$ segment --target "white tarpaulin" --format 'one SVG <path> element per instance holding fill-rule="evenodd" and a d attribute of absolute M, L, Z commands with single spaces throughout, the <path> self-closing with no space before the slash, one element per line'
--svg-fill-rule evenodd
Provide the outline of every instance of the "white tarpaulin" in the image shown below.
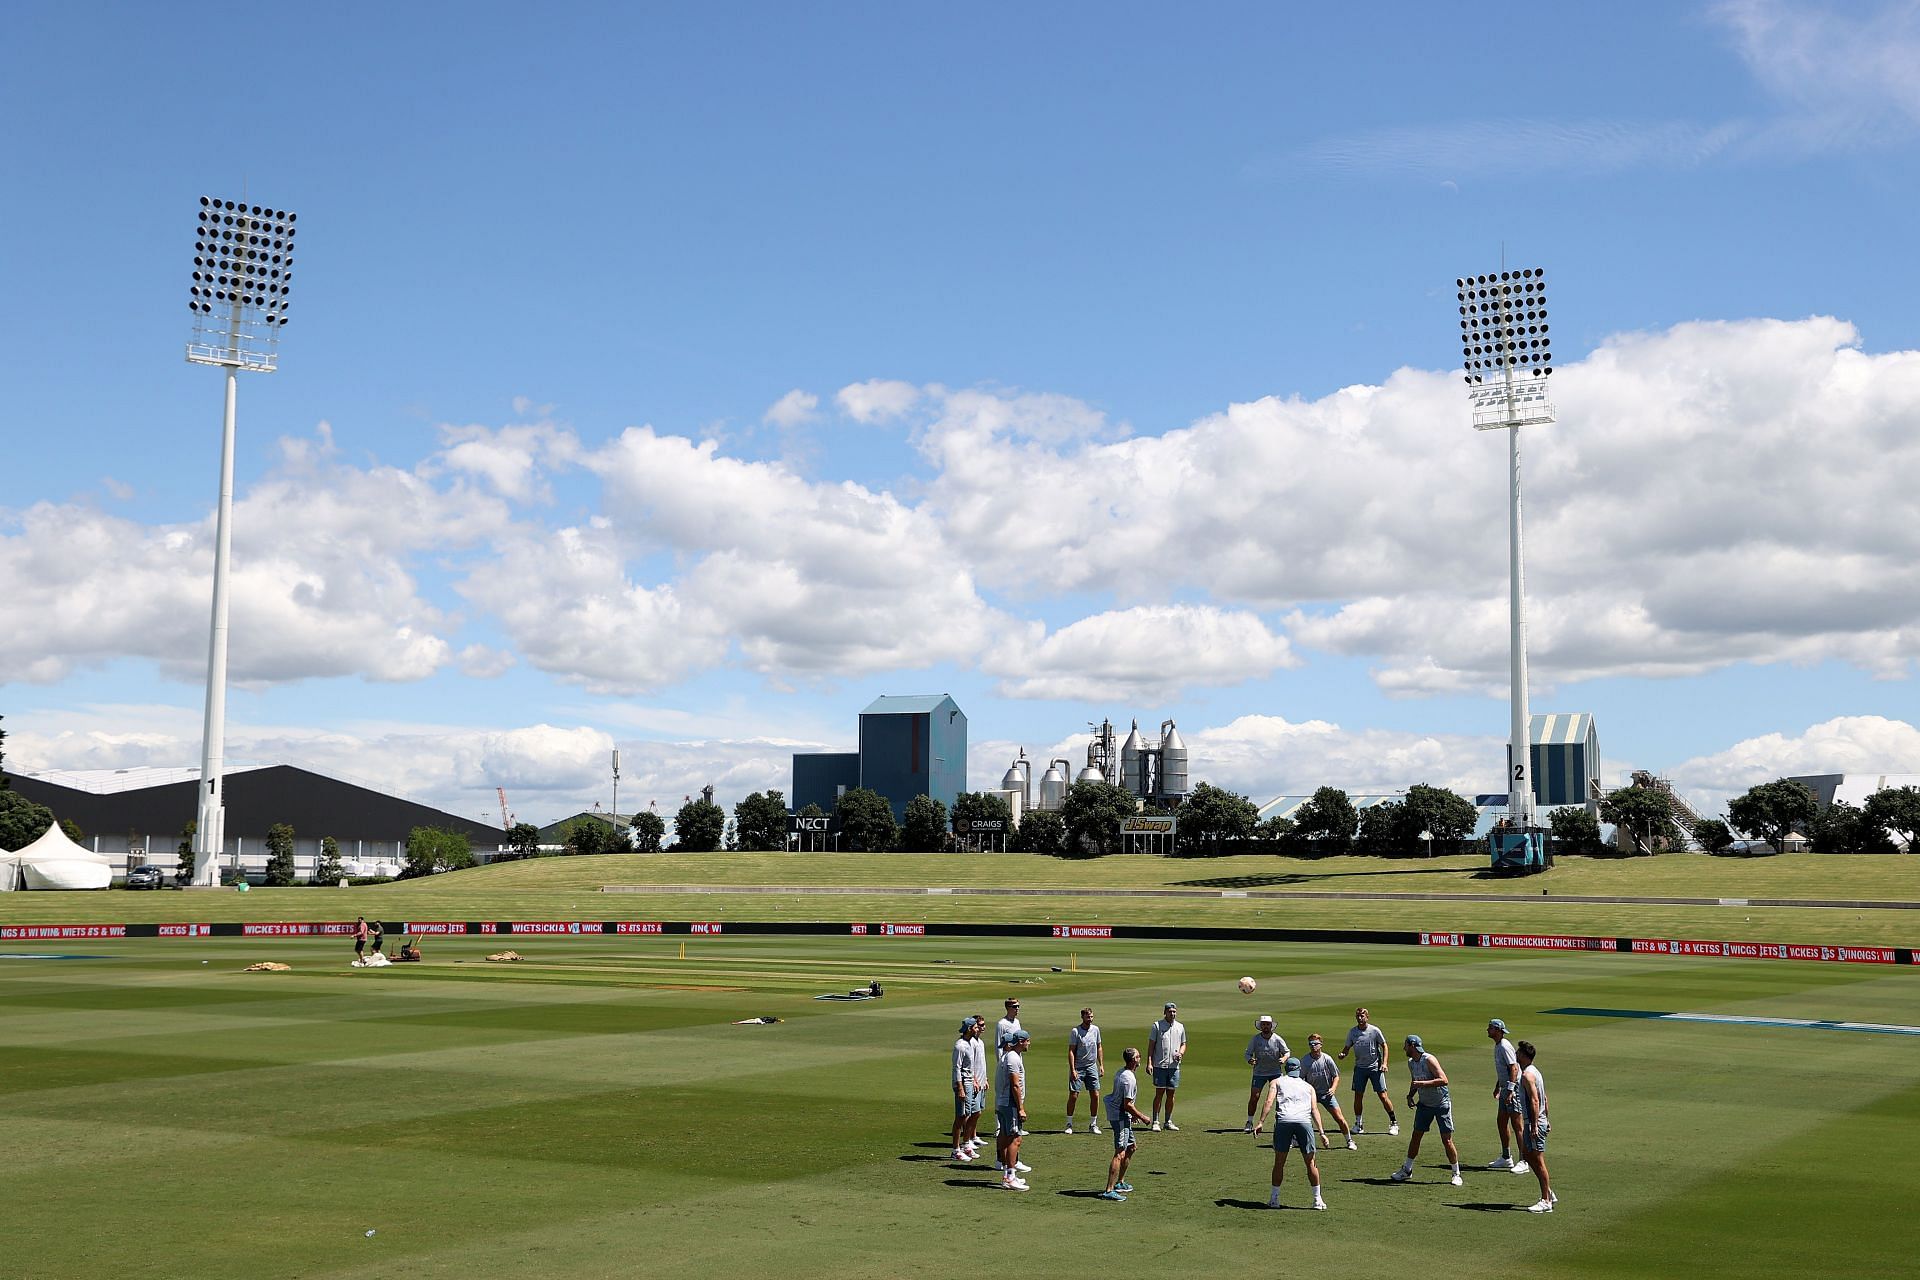
<path fill-rule="evenodd" d="M 24 887 L 36 890 L 106 889 L 112 883 L 113 867 L 111 859 L 73 843 L 55 822 L 42 836 L 20 850 L 0 855 L 0 878 L 10 889 L 16 874 L 24 878 Z"/>

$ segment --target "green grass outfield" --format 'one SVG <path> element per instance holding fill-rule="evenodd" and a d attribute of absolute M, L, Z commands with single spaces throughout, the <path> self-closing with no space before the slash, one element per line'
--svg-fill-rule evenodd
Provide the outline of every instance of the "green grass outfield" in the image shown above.
<path fill-rule="evenodd" d="M 669 937 L 427 939 L 423 965 L 356 972 L 341 940 L 206 939 L 2 946 L 5 951 L 103 958 L 0 961 L 0 1195 L 6 1224 L 0 1272 L 11 1277 L 819 1276 L 1353 1273 L 1420 1276 L 1911 1275 L 1920 1184 L 1920 1037 L 1549 1015 L 1556 1007 L 1624 1008 L 1895 1023 L 1920 1023 L 1920 970 L 1864 966 L 1342 946 L 725 936 L 687 940 Z M 1465 1188 L 1449 1188 L 1432 1134 L 1412 1185 L 1387 1185 L 1406 1142 L 1376 1132 L 1323 1158 L 1329 1213 L 1263 1212 L 1270 1154 L 1240 1134 L 1247 1078 L 1239 1057 L 1256 1014 L 1270 1011 L 1297 1047 L 1310 1029 L 1338 1038 L 1365 1001 L 1392 1040 L 1416 1030 L 1453 1074 L 1462 1154 L 1471 1165 L 1493 1156 L 1488 1015 L 1538 1043 L 1556 1120 L 1550 1148 L 1561 1211 L 1530 1216 L 1533 1179 L 1469 1168 Z M 1114 1062 L 1169 998 L 1179 1001 L 1193 1041 L 1178 1106 L 1184 1133 L 1144 1134 L 1126 1205 L 1093 1201 L 1110 1147 L 1104 1137 L 1060 1135 L 1065 1031 L 1083 1002 L 1095 1006 Z M 946 1161 L 946 1054 L 963 1013 L 995 1013 L 1013 990 L 1037 1041 L 1031 1057 L 1031 1194 L 999 1192 L 989 1171 Z M 809 999 L 878 977 L 889 989 L 883 1002 L 837 1006 Z M 484 963 L 484 952 L 510 943 L 529 958 L 518 967 Z M 239 974 L 255 959 L 285 960 L 294 973 Z M 1233 990 L 1241 972 L 1263 983 L 1251 999 Z M 732 1026 L 759 1013 L 788 1019 L 778 1026 Z M 1307 1202 L 1296 1162 L 1285 1200 Z M 470 901 L 449 916 L 490 915 Z"/>
<path fill-rule="evenodd" d="M 177 892 L 23 893 L 0 895 L 0 923 L 155 922 L 342 919 L 361 914 L 389 919 L 895 920 L 921 922 L 1097 923 L 1580 933 L 1860 945 L 1920 946 L 1920 911 L 1885 907 L 1807 908 L 1565 901 L 1576 896 L 1920 901 L 1920 858 L 1799 856 L 1734 860 L 1682 855 L 1630 860 L 1569 859 L 1544 875 L 1519 879 L 1485 878 L 1483 859 L 1390 860 L 1251 857 L 1194 860 L 1124 857 L 1075 862 L 1025 855 L 714 854 L 548 858 L 363 888 Z M 781 886 L 868 890 L 856 893 L 601 893 L 606 886 Z M 1128 891 L 1119 896 L 1009 897 L 962 893 L 927 896 L 926 888 Z M 1282 896 L 1329 893 L 1431 893 L 1422 901 Z M 1248 893 L 1246 898 L 1152 896 L 1169 889 L 1191 894 Z M 1465 895 L 1501 895 L 1497 901 L 1474 901 Z"/>

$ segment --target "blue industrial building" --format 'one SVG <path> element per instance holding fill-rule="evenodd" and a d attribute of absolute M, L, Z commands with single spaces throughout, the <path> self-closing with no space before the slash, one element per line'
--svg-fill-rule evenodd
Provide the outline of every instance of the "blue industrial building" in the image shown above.
<path fill-rule="evenodd" d="M 1530 716 L 1530 757 L 1535 803 L 1542 810 L 1566 806 L 1586 806 L 1596 811 L 1602 795 L 1599 745 L 1593 716 L 1583 713 L 1555 713 Z M 1511 764 L 1511 746 L 1506 753 Z"/>
<path fill-rule="evenodd" d="M 951 695 L 879 696 L 859 716 L 859 750 L 855 753 L 794 754 L 791 803 L 796 812 L 810 803 L 831 813 L 842 791 L 864 786 L 887 798 L 897 821 L 903 820 L 907 804 L 914 795 L 929 795 L 951 809 L 958 795 L 966 790 L 967 719 Z"/>

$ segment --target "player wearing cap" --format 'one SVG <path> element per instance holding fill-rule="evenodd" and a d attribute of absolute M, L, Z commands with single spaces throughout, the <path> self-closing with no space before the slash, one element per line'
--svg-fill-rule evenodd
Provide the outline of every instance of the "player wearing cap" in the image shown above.
<path fill-rule="evenodd" d="M 1018 1176 L 1029 1169 L 1018 1158 L 1026 1117 L 1024 1056 L 1031 1039 L 1023 1029 L 1009 1032 L 1003 1044 L 996 1076 L 996 1095 L 999 1130 L 996 1141 L 1003 1188 L 1025 1192 L 1029 1185 Z"/>
<path fill-rule="evenodd" d="M 1162 1127 L 1160 1117 L 1164 1100 L 1166 1130 L 1178 1132 L 1178 1127 L 1173 1121 L 1174 1101 L 1179 1082 L 1180 1064 L 1187 1050 L 1186 1029 L 1176 1018 L 1177 1004 L 1168 1001 L 1163 1008 L 1163 1017 L 1150 1027 L 1148 1053 L 1155 1089 L 1152 1111 L 1151 1129 L 1158 1132 Z"/>
<path fill-rule="evenodd" d="M 1528 1208 L 1531 1213 L 1551 1213 L 1558 1198 L 1552 1190 L 1546 1158 L 1546 1147 L 1549 1130 L 1548 1101 L 1543 1077 L 1535 1065 L 1536 1049 L 1529 1041 L 1519 1041 L 1517 1048 L 1517 1059 L 1521 1067 L 1519 1087 L 1523 1110 L 1520 1137 L 1520 1145 L 1526 1161 L 1536 1177 L 1540 1191 L 1540 1199 Z"/>
<path fill-rule="evenodd" d="M 1365 1133 L 1363 1116 L 1365 1092 L 1370 1086 L 1387 1110 L 1390 1122 L 1388 1132 L 1390 1136 L 1398 1136 L 1397 1114 L 1387 1093 L 1387 1042 L 1383 1032 L 1370 1021 L 1369 1011 L 1362 1007 L 1355 1010 L 1356 1024 L 1348 1033 L 1338 1058 L 1344 1060 L 1350 1051 L 1356 1055 L 1353 1089 L 1355 1102 L 1355 1116 L 1351 1132 L 1356 1135 Z"/>
<path fill-rule="evenodd" d="M 1253 1068 L 1243 1132 L 1253 1132 L 1255 1107 L 1263 1091 L 1283 1073 L 1285 1060 L 1291 1055 L 1285 1039 L 1276 1033 L 1272 1015 L 1261 1015 L 1256 1022 L 1256 1034 L 1250 1039 L 1243 1058 Z"/>
<path fill-rule="evenodd" d="M 1110 1161 L 1106 1188 L 1097 1197 L 1111 1201 L 1123 1201 L 1134 1188 L 1123 1179 L 1136 1147 L 1133 1129 L 1134 1121 L 1145 1123 L 1150 1119 L 1137 1108 L 1137 1071 L 1140 1059 L 1139 1050 L 1127 1046 L 1123 1051 L 1123 1069 L 1116 1074 L 1114 1088 L 1105 1099 L 1114 1146 L 1114 1154 Z"/>
<path fill-rule="evenodd" d="M 1022 1029 L 1019 1016 L 1020 1002 L 1017 998 L 1009 997 L 1005 1000 L 1005 1016 L 997 1022 L 994 1041 L 997 1056 L 1004 1054 L 1008 1039 L 1011 1034 Z M 995 1137 L 999 1137 L 998 1127 Z M 996 1108 L 996 1119 L 999 1114 Z"/>
<path fill-rule="evenodd" d="M 974 1160 L 974 1154 L 967 1144 L 969 1119 L 977 1119 L 979 1103 L 974 1084 L 974 1065 L 973 1040 L 979 1032 L 973 1018 L 967 1017 L 961 1025 L 958 1038 L 953 1045 L 951 1077 L 954 1098 L 953 1145 L 953 1159 L 962 1162 Z"/>
<path fill-rule="evenodd" d="M 1521 1106 L 1519 1095 L 1520 1070 L 1513 1042 L 1507 1037 L 1507 1027 L 1503 1020 L 1495 1018 L 1487 1022 L 1487 1037 L 1494 1042 L 1493 1052 L 1495 1079 L 1494 1094 L 1497 1134 L 1500 1145 L 1500 1157 L 1488 1163 L 1488 1169 L 1508 1170 L 1523 1174 L 1527 1171 L 1524 1152 L 1520 1163 L 1516 1164 L 1512 1157 L 1511 1143 L 1519 1137 Z"/>
<path fill-rule="evenodd" d="M 1346 1149 L 1357 1150 L 1357 1144 L 1337 1101 L 1337 1091 L 1340 1075 L 1337 1060 L 1324 1052 L 1323 1038 L 1317 1033 L 1309 1035 L 1309 1056 L 1302 1061 L 1301 1076 L 1316 1092 L 1316 1121 L 1319 1107 L 1324 1107 L 1335 1119 L 1345 1139 Z M 1326 1142 L 1326 1135 L 1322 1124 L 1320 1134 L 1321 1141 Z"/>
<path fill-rule="evenodd" d="M 1268 1085 L 1252 1130 L 1257 1136 L 1270 1110 L 1274 1113 L 1273 1144 L 1274 1154 L 1268 1208 L 1278 1209 L 1288 1151 L 1296 1147 L 1300 1150 L 1313 1193 L 1313 1210 L 1325 1210 L 1311 1124 L 1315 1102 L 1314 1090 L 1301 1076 L 1301 1063 L 1297 1058 L 1287 1057 L 1282 1064 L 1283 1072 Z"/>
<path fill-rule="evenodd" d="M 1404 1164 L 1389 1177 L 1396 1182 L 1404 1182 L 1411 1176 L 1424 1133 L 1437 1122 L 1450 1166 L 1450 1181 L 1453 1186 L 1462 1186 L 1459 1156 L 1452 1137 L 1454 1122 L 1451 1114 L 1449 1082 L 1437 1058 L 1425 1052 L 1420 1036 L 1408 1035 L 1404 1042 L 1411 1080 L 1407 1098 L 1409 1105 L 1416 1105 L 1414 1129 Z"/>
<path fill-rule="evenodd" d="M 1098 1114 L 1102 1075 L 1104 1070 L 1104 1051 L 1099 1027 L 1092 1021 L 1092 1008 L 1083 1008 L 1080 1012 L 1080 1022 L 1068 1032 L 1069 1084 L 1064 1133 L 1070 1135 L 1074 1132 L 1074 1117 L 1078 1094 L 1084 1089 L 1089 1093 L 1090 1131 L 1099 1134 Z"/>

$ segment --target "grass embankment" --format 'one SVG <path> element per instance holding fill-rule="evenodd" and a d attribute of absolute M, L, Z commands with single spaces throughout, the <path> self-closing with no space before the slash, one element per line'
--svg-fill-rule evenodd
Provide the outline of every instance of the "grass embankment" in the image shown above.
<path fill-rule="evenodd" d="M 1920 900 L 1920 859 L 1792 857 L 1735 861 L 1684 855 L 1634 860 L 1568 860 L 1544 875 L 1517 880 L 1485 878 L 1481 859 L 1435 859 L 1430 863 L 1351 858 L 1311 861 L 1262 857 L 1184 860 L 1131 857 L 1070 861 L 1021 855 L 849 855 L 711 854 L 538 859 L 382 886 L 210 892 L 15 894 L 0 898 L 0 922 L 49 923 L 337 919 L 362 914 L 388 919 L 894 920 L 932 923 L 1049 922 L 1638 935 L 1913 946 L 1920 937 L 1920 911 L 1567 902 L 1566 897 L 1841 898 L 1874 901 Z M 603 885 L 841 887 L 868 891 L 840 894 L 651 892 L 601 893 Z M 907 892 L 928 887 L 960 889 L 1047 889 L 1132 890 L 1141 896 L 1030 897 Z M 1417 902 L 1269 896 L 1330 892 L 1401 892 L 1437 895 Z M 1247 898 L 1151 896 L 1163 891 L 1249 893 Z M 1467 895 L 1499 895 L 1499 901 L 1471 901 Z"/>

